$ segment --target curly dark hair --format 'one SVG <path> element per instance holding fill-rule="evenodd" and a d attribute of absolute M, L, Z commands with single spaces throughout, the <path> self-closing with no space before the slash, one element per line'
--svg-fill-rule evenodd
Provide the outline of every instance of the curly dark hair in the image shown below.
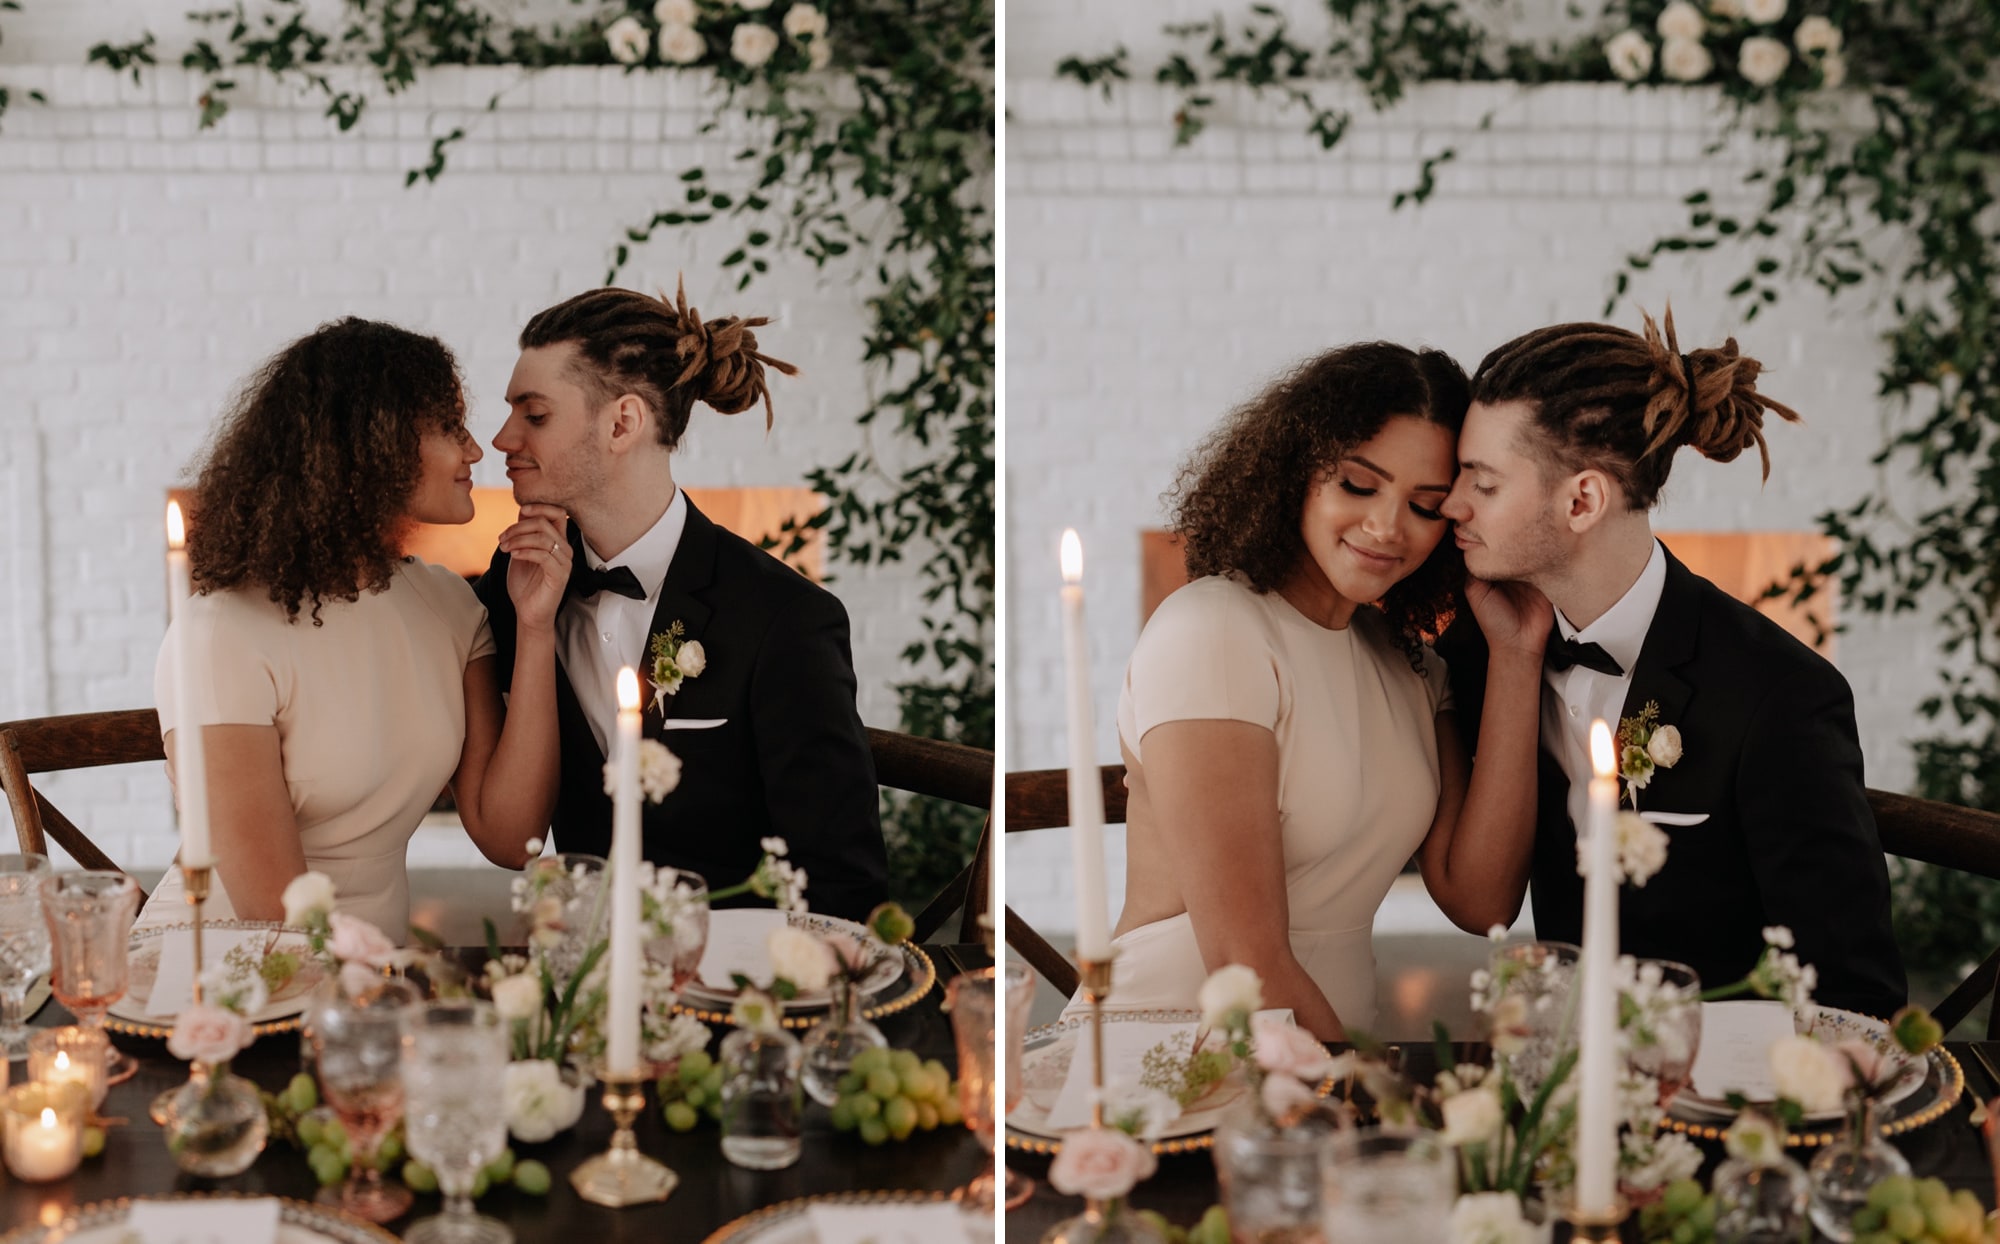
<path fill-rule="evenodd" d="M 1172 529 L 1182 537 L 1189 577 L 1234 573 L 1260 594 L 1276 590 L 1292 577 L 1307 554 L 1300 521 L 1308 492 L 1348 454 L 1375 436 L 1392 417 L 1412 416 L 1459 432 L 1470 401 L 1468 378 L 1456 362 L 1441 351 L 1377 342 L 1341 346 L 1306 361 L 1237 410 L 1200 445 L 1165 498 L 1173 512 Z M 1463 557 L 1452 541 L 1443 540 L 1418 569 L 1392 587 L 1381 602 L 1369 602 L 1383 611 L 1405 654 L 1421 673 L 1421 644 L 1440 633 L 1460 605 L 1464 576 Z"/>
<path fill-rule="evenodd" d="M 466 434 L 464 401 L 456 359 L 442 341 L 390 325 L 351 317 L 327 324 L 286 346 L 244 382 L 200 466 L 190 506 L 189 550 L 192 581 L 201 593 L 258 586 L 295 621 L 308 600 L 314 625 L 321 625 L 320 606 L 327 601 L 351 601 L 390 584 L 419 471 L 421 436 L 432 429 Z"/>
<path fill-rule="evenodd" d="M 765 372 L 767 367 L 789 376 L 799 374 L 796 366 L 760 353 L 753 329 L 771 323 L 767 317 L 724 317 L 705 321 L 687 304 L 683 282 L 673 300 L 615 288 L 592 289 L 536 314 L 520 332 L 519 347 L 524 350 L 574 342 L 579 352 L 569 372 L 595 409 L 627 393 L 638 395 L 657 416 L 660 443 L 669 449 L 677 447 L 687 428 L 695 400 L 723 414 L 738 414 L 762 400 L 770 430 L 774 410 Z"/>

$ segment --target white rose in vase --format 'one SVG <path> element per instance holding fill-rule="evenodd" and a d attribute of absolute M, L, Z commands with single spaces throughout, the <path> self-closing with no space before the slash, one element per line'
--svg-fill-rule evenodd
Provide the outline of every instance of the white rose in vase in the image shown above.
<path fill-rule="evenodd" d="M 1824 1113 L 1841 1109 L 1852 1079 L 1851 1068 L 1843 1056 L 1810 1037 L 1794 1036 L 1775 1041 L 1768 1055 L 1778 1095 L 1798 1102 L 1807 1113 Z"/>
<path fill-rule="evenodd" d="M 1444 1121 L 1443 1138 L 1446 1143 L 1456 1146 L 1485 1143 L 1497 1136 L 1503 1122 L 1500 1098 L 1497 1090 L 1489 1087 L 1480 1087 L 1457 1093 L 1445 1099 L 1441 1107 Z"/>
<path fill-rule="evenodd" d="M 767 950 L 774 975 L 789 982 L 801 993 L 817 993 L 826 989 L 836 966 L 833 952 L 817 937 L 803 930 L 788 925 L 771 930 L 767 938 Z"/>
<path fill-rule="evenodd" d="M 330 877 L 317 871 L 307 871 L 292 879 L 284 889 L 281 900 L 285 913 L 284 920 L 287 925 L 304 928 L 316 916 L 322 916 L 332 911 L 336 901 L 335 885 Z"/>
<path fill-rule="evenodd" d="M 1231 964 L 1219 969 L 1208 977 L 1199 990 L 1197 1001 L 1203 1013 L 1203 1023 L 1211 1029 L 1227 1029 L 1232 1016 L 1240 1014 L 1243 1022 L 1262 1007 L 1261 980 L 1252 968 Z"/>
<path fill-rule="evenodd" d="M 502 978 L 492 987 L 492 1000 L 496 1010 L 503 1020 L 512 1023 L 531 1019 L 541 1010 L 543 998 L 541 982 L 532 975 L 520 974 Z"/>

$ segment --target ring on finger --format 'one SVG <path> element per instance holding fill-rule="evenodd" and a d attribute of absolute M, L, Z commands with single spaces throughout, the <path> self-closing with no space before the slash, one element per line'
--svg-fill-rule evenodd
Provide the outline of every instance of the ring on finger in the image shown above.
<path fill-rule="evenodd" d="M 551 554 L 554 555 L 558 553 L 560 548 L 560 541 L 552 541 L 551 550 Z"/>

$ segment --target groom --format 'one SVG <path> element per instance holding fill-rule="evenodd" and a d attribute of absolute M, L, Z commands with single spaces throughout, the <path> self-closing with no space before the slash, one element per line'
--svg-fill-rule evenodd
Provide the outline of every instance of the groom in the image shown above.
<path fill-rule="evenodd" d="M 1744 977 L 1762 953 L 1764 927 L 1788 926 L 1800 960 L 1818 971 L 1817 1001 L 1886 1018 L 1907 1000 L 1903 969 L 1891 934 L 1887 874 L 1865 789 L 1850 688 L 1834 667 L 1768 619 L 1688 570 L 1654 539 L 1648 515 L 1681 445 L 1723 462 L 1754 445 L 1763 455 L 1762 415 L 1798 416 L 1754 390 L 1760 365 L 1726 346 L 1680 355 L 1668 313 L 1664 342 L 1648 317 L 1645 337 L 1606 325 L 1570 323 L 1529 334 L 1495 350 L 1480 365 L 1459 447 L 1461 471 L 1443 508 L 1474 577 L 1532 583 L 1557 606 L 1542 689 L 1538 825 L 1531 873 L 1536 933 L 1546 939 L 1580 942 L 1582 898 L 1575 838 L 1591 773 L 1587 735 L 1593 717 L 1612 725 L 1656 706 L 1658 724 L 1677 728 L 1683 755 L 1656 769 L 1637 799 L 1670 839 L 1666 864 L 1647 884 L 1620 890 L 1621 952 L 1688 963 L 1708 986 Z M 1475 626 L 1457 626 L 1437 645 L 1449 664 L 1461 722 L 1478 723 L 1485 654 Z"/>
<path fill-rule="evenodd" d="M 765 320 L 702 320 L 685 306 L 622 290 L 598 288 L 539 313 L 524 328 L 507 398 L 511 413 L 496 438 L 518 501 L 559 505 L 571 516 L 572 575 L 557 621 L 560 789 L 552 826 L 556 848 L 608 856 L 612 816 L 602 771 L 615 731 L 617 670 L 629 664 L 641 673 L 643 734 L 664 744 L 682 763 L 679 784 L 660 804 L 643 805 L 643 855 L 652 862 L 697 871 L 714 889 L 742 881 L 757 866 L 765 838 L 782 838 L 808 879 L 806 901 L 814 912 L 859 919 L 886 897 L 886 858 L 871 751 L 857 711 L 847 616 L 839 600 L 771 555 L 709 521 L 675 484 L 672 461 L 697 399 L 726 414 L 768 403 L 764 366 L 794 370 L 760 354 L 750 329 Z M 506 588 L 509 556 L 499 552 L 477 586 L 495 635 L 503 687 L 510 675 L 515 647 L 515 616 Z M 679 685 L 655 707 L 652 650 L 663 635 L 678 651 Z"/>

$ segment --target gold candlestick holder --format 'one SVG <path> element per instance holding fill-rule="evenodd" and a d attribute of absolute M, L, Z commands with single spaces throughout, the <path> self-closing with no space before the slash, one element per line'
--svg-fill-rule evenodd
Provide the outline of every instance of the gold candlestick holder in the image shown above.
<path fill-rule="evenodd" d="M 193 960 L 192 1001 L 197 1005 L 204 1001 L 202 978 L 204 969 L 203 932 L 203 909 L 212 885 L 212 866 L 191 866 L 183 864 L 179 866 L 183 878 L 185 898 L 190 910 Z M 150 1102 L 148 1114 L 155 1123 L 165 1128 L 171 1121 L 174 1113 L 174 1101 L 180 1091 L 179 1087 L 162 1091 Z M 196 1061 L 190 1063 L 190 1082 L 205 1080 L 207 1072 L 204 1063 Z"/>
<path fill-rule="evenodd" d="M 1612 1208 L 1602 1213 L 1588 1213 L 1577 1208 L 1573 1202 L 1563 1207 L 1563 1218 L 1570 1225 L 1573 1244 L 1619 1244 L 1622 1237 L 1622 1229 L 1629 1215 L 1629 1206 L 1623 1197 L 1614 1195 Z"/>
<path fill-rule="evenodd" d="M 602 1103 L 614 1121 L 614 1132 L 607 1150 L 583 1163 L 572 1174 L 572 1184 L 583 1199 L 606 1207 L 621 1208 L 665 1200 L 677 1187 L 680 1178 L 670 1167 L 638 1151 L 633 1124 L 645 1104 L 644 1075 L 616 1076 L 599 1067 L 598 1075 L 603 1084 Z"/>
<path fill-rule="evenodd" d="M 1094 959 L 1078 956 L 1080 988 L 1088 1004 L 1093 1091 L 1091 1105 L 1091 1127 L 1096 1130 L 1104 1128 L 1103 1101 L 1105 1084 L 1103 1058 L 1103 1004 L 1113 990 L 1113 958 Z M 1087 1244 L 1102 1237 L 1109 1219 L 1107 1203 L 1095 1198 L 1086 1198 L 1084 1213 L 1055 1224 L 1042 1238 L 1042 1244 Z"/>

